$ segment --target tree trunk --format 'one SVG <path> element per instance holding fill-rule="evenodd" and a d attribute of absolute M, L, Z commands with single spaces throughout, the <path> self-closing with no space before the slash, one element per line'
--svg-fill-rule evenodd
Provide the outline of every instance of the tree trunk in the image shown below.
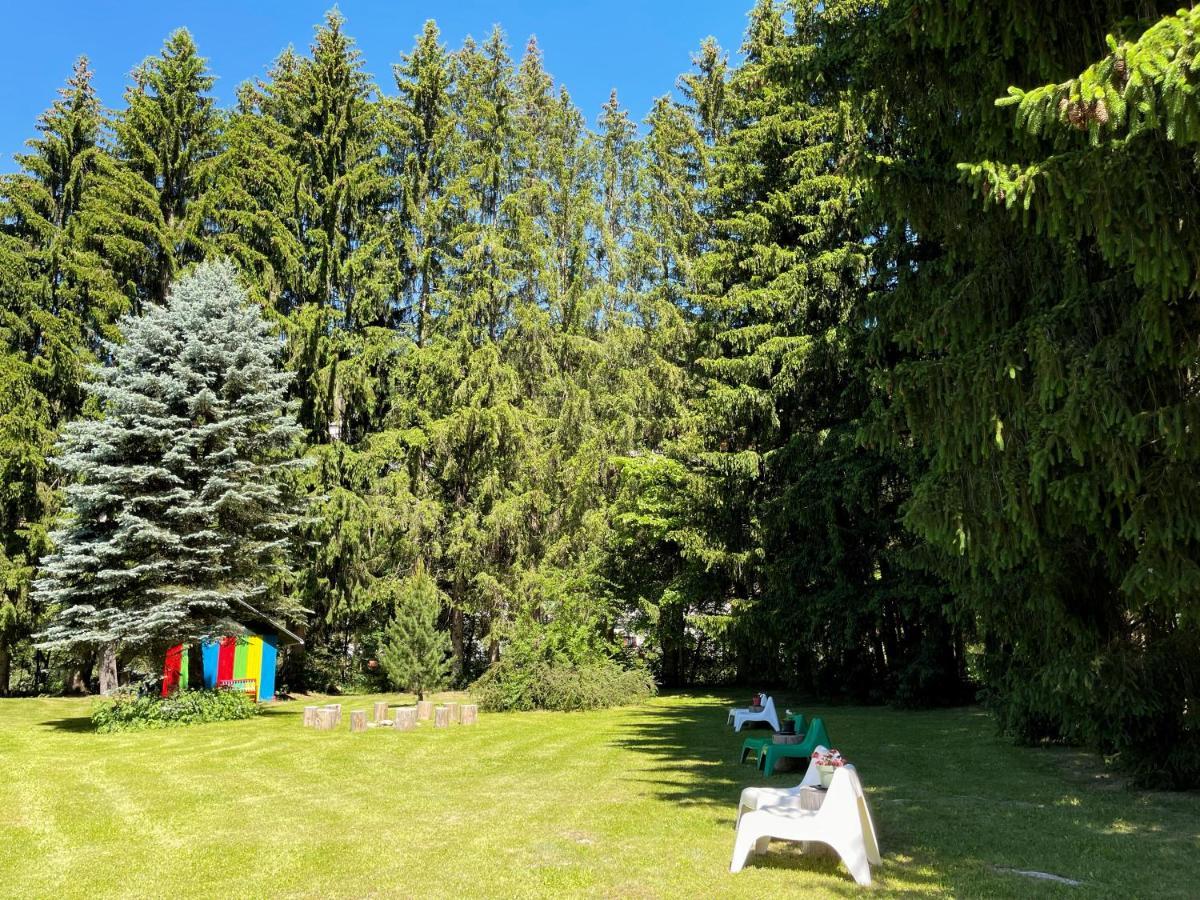
<path fill-rule="evenodd" d="M 306 643 L 289 645 L 285 650 L 281 673 L 281 684 L 278 686 L 288 693 L 306 690 L 308 686 L 304 677 L 305 659 L 308 633 L 308 625 L 301 624 L 294 628 L 295 633 Z"/>
<path fill-rule="evenodd" d="M 118 688 L 118 673 L 117 644 L 112 641 L 101 646 L 99 679 L 100 694 L 105 695 L 110 694 Z"/>
<path fill-rule="evenodd" d="M 95 661 L 95 652 L 90 648 L 81 651 L 74 657 L 69 675 L 66 681 L 66 692 L 73 695 L 85 696 L 91 693 L 90 683 Z"/>
<path fill-rule="evenodd" d="M 458 678 L 462 681 L 466 676 L 464 645 L 464 628 L 463 613 L 460 608 L 454 607 L 451 612 L 451 630 L 452 646 Z"/>
<path fill-rule="evenodd" d="M 0 641 L 0 696 L 8 696 L 11 666 L 11 653 L 7 641 Z"/>

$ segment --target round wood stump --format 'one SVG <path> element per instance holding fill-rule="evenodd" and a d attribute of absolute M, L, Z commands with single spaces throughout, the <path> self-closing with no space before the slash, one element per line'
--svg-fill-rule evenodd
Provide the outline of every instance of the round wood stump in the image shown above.
<path fill-rule="evenodd" d="M 382 722 L 388 719 L 388 710 L 389 704 L 385 701 L 374 702 L 373 709 L 373 721 L 377 723 Z"/>
<path fill-rule="evenodd" d="M 445 706 L 438 706 L 435 710 L 435 716 L 434 721 L 435 727 L 447 727 L 450 723 L 449 709 Z"/>
<path fill-rule="evenodd" d="M 327 731 L 335 729 L 337 723 L 335 710 L 327 707 L 317 709 L 315 725 L 317 730 Z"/>
<path fill-rule="evenodd" d="M 805 758 L 781 757 L 777 759 L 774 767 L 776 771 L 787 771 L 806 770 L 809 761 Z M 776 733 L 772 739 L 774 744 L 793 745 L 802 743 L 803 735 Z"/>
<path fill-rule="evenodd" d="M 432 701 L 419 701 L 417 704 L 417 716 L 419 720 L 428 720 L 432 717 L 433 709 L 433 705 Z"/>
<path fill-rule="evenodd" d="M 476 704 L 463 704 L 460 711 L 462 725 L 473 725 L 477 723 L 478 707 Z"/>
<path fill-rule="evenodd" d="M 318 707 L 314 705 L 312 706 L 305 706 L 303 714 L 303 725 L 306 727 L 315 727 L 317 722 L 317 715 Z"/>
<path fill-rule="evenodd" d="M 367 714 L 365 709 L 363 710 L 355 710 L 351 712 L 350 730 L 352 733 L 365 732 L 367 728 Z"/>
<path fill-rule="evenodd" d="M 399 731 L 410 731 L 416 728 L 417 722 L 417 709 L 414 705 L 410 707 L 400 707 L 395 710 L 395 728 Z"/>
<path fill-rule="evenodd" d="M 461 722 L 461 708 L 459 703 L 455 702 L 448 702 L 446 706 L 448 710 L 450 724 L 457 724 Z"/>
<path fill-rule="evenodd" d="M 342 720 L 342 704 L 326 704 L 324 708 L 332 711 L 334 716 L 334 722 L 335 726 L 340 724 Z"/>

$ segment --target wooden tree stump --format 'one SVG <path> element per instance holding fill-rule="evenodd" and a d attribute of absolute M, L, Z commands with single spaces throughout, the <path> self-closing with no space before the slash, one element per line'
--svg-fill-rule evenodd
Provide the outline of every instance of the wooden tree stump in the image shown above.
<path fill-rule="evenodd" d="M 353 710 L 351 713 L 350 729 L 351 733 L 365 732 L 367 728 L 367 714 L 365 709 L 363 710 Z"/>
<path fill-rule="evenodd" d="M 374 702 L 373 709 L 373 721 L 377 723 L 387 720 L 388 716 L 388 703 L 385 701 Z"/>
<path fill-rule="evenodd" d="M 306 727 L 315 727 L 317 723 L 317 717 L 318 707 L 314 705 L 310 706 L 305 706 L 303 716 L 303 725 Z"/>
<path fill-rule="evenodd" d="M 433 710 L 433 705 L 432 701 L 419 701 L 416 706 L 417 710 L 417 718 L 420 720 L 428 720 L 431 718 Z"/>
<path fill-rule="evenodd" d="M 333 730 L 336 726 L 336 711 L 328 707 L 324 707 L 317 710 L 316 717 L 316 730 L 327 731 Z"/>
<path fill-rule="evenodd" d="M 461 721 L 461 707 L 459 703 L 455 702 L 448 702 L 446 705 L 449 715 L 449 720 L 451 724 L 459 724 Z"/>
<path fill-rule="evenodd" d="M 447 727 L 450 723 L 449 709 L 445 706 L 438 706 L 435 710 L 435 717 L 434 721 L 435 727 Z"/>
<path fill-rule="evenodd" d="M 461 725 L 472 725 L 476 724 L 478 715 L 478 708 L 477 704 L 463 704 L 460 709 Z"/>
<path fill-rule="evenodd" d="M 410 731 L 416 728 L 417 724 L 417 706 L 411 706 L 409 707 L 400 707 L 395 710 L 395 728 L 399 731 Z"/>
<path fill-rule="evenodd" d="M 776 762 L 774 767 L 775 771 L 802 771 L 808 768 L 808 758 L 803 759 L 792 757 L 781 757 Z M 793 745 L 802 743 L 803 739 L 802 735 L 776 733 L 771 740 L 776 744 Z"/>
<path fill-rule="evenodd" d="M 342 704 L 326 704 L 324 708 L 332 711 L 334 715 L 334 726 L 340 725 L 342 718 Z"/>

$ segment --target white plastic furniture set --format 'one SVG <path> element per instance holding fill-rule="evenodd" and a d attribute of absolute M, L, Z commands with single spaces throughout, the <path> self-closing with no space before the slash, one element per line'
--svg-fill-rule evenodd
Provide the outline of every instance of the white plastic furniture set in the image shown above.
<path fill-rule="evenodd" d="M 781 727 L 776 711 L 773 697 L 766 696 L 761 710 L 756 711 L 749 708 L 738 708 L 730 709 L 727 722 L 733 725 L 735 732 L 739 732 L 744 725 L 754 722 L 768 722 L 775 731 L 779 731 Z"/>
<path fill-rule="evenodd" d="M 793 788 L 750 787 L 742 790 L 737 811 L 735 844 L 729 871 L 740 872 L 753 854 L 767 852 L 771 839 L 801 842 L 804 851 L 809 843 L 825 844 L 836 853 L 859 885 L 868 886 L 871 882 L 870 866 L 882 864 L 873 822 L 857 772 L 851 764 L 836 769 L 827 790 L 822 791 L 820 773 L 815 761 L 811 759 L 805 777 Z M 736 709 L 729 716 L 736 723 Z M 816 751 L 827 751 L 821 745 Z"/>

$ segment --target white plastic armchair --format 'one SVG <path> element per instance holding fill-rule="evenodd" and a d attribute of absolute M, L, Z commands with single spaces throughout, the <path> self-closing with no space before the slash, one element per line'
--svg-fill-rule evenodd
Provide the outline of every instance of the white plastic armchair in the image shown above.
<path fill-rule="evenodd" d="M 780 730 L 780 725 L 776 711 L 773 697 L 767 697 L 763 705 L 763 709 L 758 712 L 753 712 L 747 709 L 738 709 L 732 710 L 732 719 L 735 732 L 740 731 L 745 724 L 752 722 L 768 722 L 776 732 Z"/>
<path fill-rule="evenodd" d="M 816 788 L 821 784 L 820 773 L 815 762 L 811 761 L 801 782 L 792 788 L 750 787 L 743 789 L 740 797 L 735 828 L 744 814 L 766 806 L 781 805 L 791 805 L 799 802 L 800 792 L 806 788 Z M 828 748 L 818 744 L 814 749 L 814 754 L 818 752 L 828 752 Z"/>
<path fill-rule="evenodd" d="M 766 852 L 771 839 L 825 843 L 834 850 L 859 885 L 866 886 L 871 884 L 870 864 L 879 865 L 881 861 L 875 830 L 857 774 L 852 766 L 844 766 L 836 772 L 820 809 L 811 812 L 790 804 L 767 805 L 746 813 L 740 818 L 730 869 L 733 873 L 740 872 L 752 854 Z"/>
<path fill-rule="evenodd" d="M 737 713 L 747 713 L 751 712 L 751 708 L 730 708 L 728 711 L 727 724 L 733 725 Z M 765 709 L 765 702 L 770 699 L 769 695 L 762 694 L 763 702 Z"/>

